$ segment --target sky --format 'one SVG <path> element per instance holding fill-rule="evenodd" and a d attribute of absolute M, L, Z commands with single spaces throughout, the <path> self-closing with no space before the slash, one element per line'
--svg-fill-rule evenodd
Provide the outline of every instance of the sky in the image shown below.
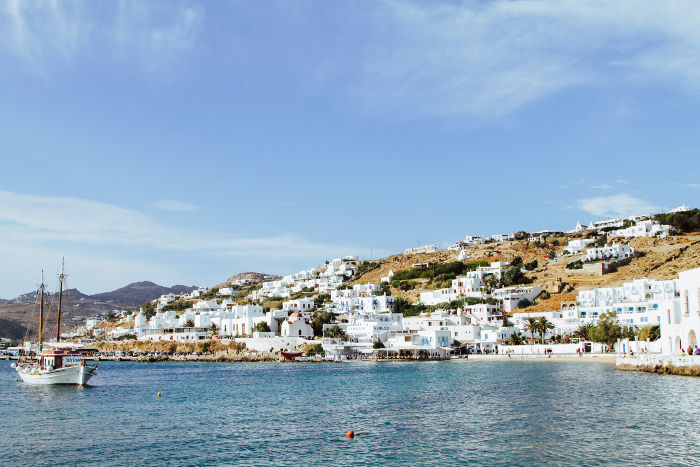
<path fill-rule="evenodd" d="M 153 1 L 149 2 L 0 0 L 0 298 L 10 298 L 34 289 L 44 268 L 51 287 L 63 256 L 71 285 L 86 293 L 100 293 L 143 279 L 163 284 L 213 285 L 240 271 L 286 274 L 311 267 L 338 256 L 381 257 L 421 244 L 448 245 L 468 235 L 574 228 L 575 222 L 664 211 L 683 204 L 698 207 L 700 191 L 700 1 L 565 0 L 487 1 Z"/>

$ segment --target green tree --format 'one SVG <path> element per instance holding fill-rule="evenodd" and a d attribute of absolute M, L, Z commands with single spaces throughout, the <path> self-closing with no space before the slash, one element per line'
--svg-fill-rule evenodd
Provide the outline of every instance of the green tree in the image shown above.
<path fill-rule="evenodd" d="M 318 314 L 314 319 L 311 324 L 314 331 L 314 336 L 323 336 L 323 324 L 329 324 L 335 319 L 335 315 L 332 313 L 327 311 Z"/>
<path fill-rule="evenodd" d="M 660 337 L 660 325 L 651 325 L 641 328 L 638 333 L 638 340 L 646 341 L 647 339 L 651 341 L 657 341 Z"/>
<path fill-rule="evenodd" d="M 380 341 L 374 341 L 373 344 L 373 349 L 381 349 L 385 348 L 385 345 Z"/>
<path fill-rule="evenodd" d="M 503 287 L 508 287 L 520 284 L 526 284 L 530 282 L 530 281 L 522 272 L 520 265 L 513 265 L 511 264 L 503 275 L 503 278 L 501 282 Z"/>
<path fill-rule="evenodd" d="M 253 326 L 252 331 L 253 332 L 271 332 L 271 329 L 267 322 L 263 321 L 260 321 Z"/>
<path fill-rule="evenodd" d="M 538 330 L 540 334 L 541 338 L 541 343 L 544 344 L 545 336 L 547 331 L 555 328 L 554 324 L 548 321 L 546 317 L 542 316 L 537 321 Z"/>
<path fill-rule="evenodd" d="M 318 355 L 322 357 L 325 356 L 325 352 L 323 349 L 322 344 L 316 344 L 309 346 L 306 351 L 306 355 L 309 356 L 314 356 Z"/>
<path fill-rule="evenodd" d="M 508 315 L 506 314 L 504 314 L 502 320 L 502 326 L 504 327 L 508 327 L 512 326 L 512 322 L 509 319 Z"/>
<path fill-rule="evenodd" d="M 218 331 L 218 326 L 214 323 L 213 322 L 209 328 L 210 333 L 213 335 L 217 333 Z"/>
<path fill-rule="evenodd" d="M 593 323 L 585 323 L 587 324 L 582 324 L 573 332 L 572 336 L 576 338 L 587 340 L 591 340 L 591 331 L 593 327 Z"/>
<path fill-rule="evenodd" d="M 184 325 L 184 327 L 186 327 L 190 328 L 194 327 L 194 322 L 191 320 L 187 320 Z"/>
<path fill-rule="evenodd" d="M 518 333 L 513 333 L 509 335 L 508 339 L 508 343 L 511 345 L 520 345 L 522 344 L 524 339 L 520 332 L 516 332 Z"/>
<path fill-rule="evenodd" d="M 590 337 L 592 341 L 604 343 L 612 347 L 621 336 L 621 328 L 617 320 L 615 311 L 609 313 L 605 313 L 599 316 L 598 322 L 590 331 Z"/>
<path fill-rule="evenodd" d="M 333 338 L 344 338 L 346 335 L 344 331 L 337 325 L 333 325 L 325 331 L 324 336 L 324 337 Z"/>
<path fill-rule="evenodd" d="M 314 297 L 314 302 L 315 308 L 319 308 L 325 303 L 330 301 L 330 294 L 319 294 Z"/>
<path fill-rule="evenodd" d="M 539 327 L 538 321 L 536 318 L 532 317 L 528 317 L 526 320 L 525 326 L 525 330 L 531 333 L 531 343 L 534 344 L 534 332 L 538 331 Z"/>

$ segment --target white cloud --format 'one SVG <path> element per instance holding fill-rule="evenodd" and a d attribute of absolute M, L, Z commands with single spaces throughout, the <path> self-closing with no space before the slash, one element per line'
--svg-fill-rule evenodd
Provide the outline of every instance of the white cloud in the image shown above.
<path fill-rule="evenodd" d="M 578 208 L 597 217 L 624 217 L 632 215 L 638 215 L 658 212 L 661 208 L 646 201 L 639 199 L 627 194 L 619 194 L 603 197 L 587 198 L 578 200 Z"/>
<path fill-rule="evenodd" d="M 676 185 L 685 187 L 687 188 L 696 189 L 700 188 L 700 183 L 676 183 Z"/>
<path fill-rule="evenodd" d="M 700 3 L 688 0 L 673 2 L 641 2 L 630 0 L 602 0 L 585 2 L 570 0 L 549 1 L 545 0 L 476 2 L 401 2 L 387 0 L 373 4 L 371 18 L 375 18 L 377 31 L 362 65 L 363 73 L 355 92 L 369 106 L 381 111 L 403 111 L 411 114 L 449 116 L 453 115 L 496 116 L 509 113 L 534 101 L 574 87 L 607 85 L 634 82 L 638 83 L 659 82 L 674 89 L 680 85 L 694 93 L 700 93 L 700 56 L 696 52 L 700 46 L 700 29 L 696 26 L 700 13 Z"/>
<path fill-rule="evenodd" d="M 591 189 L 604 190 L 612 188 L 611 186 L 606 184 L 600 183 L 589 186 Z"/>
<path fill-rule="evenodd" d="M 98 59 L 105 57 L 116 57 L 126 61 L 133 61 L 150 71 L 154 71 L 179 55 L 190 51 L 198 36 L 204 14 L 202 8 L 186 6 L 178 3 L 111 2 L 71 1 L 59 1 L 7 0 L 0 8 L 0 47 L 29 63 L 36 69 L 43 70 L 53 61 L 66 62 L 79 55 L 86 55 Z"/>
<path fill-rule="evenodd" d="M 165 210 L 169 211 L 182 212 L 196 210 L 200 207 L 195 205 L 174 200 L 159 200 L 153 204 L 154 207 Z"/>
<path fill-rule="evenodd" d="M 315 242 L 293 234 L 279 233 L 265 237 L 246 237 L 211 231 L 209 224 L 206 230 L 186 229 L 165 225 L 142 213 L 106 203 L 71 197 L 53 197 L 14 193 L 0 190 L 0 255 L 5 261 L 5 267 L 13 269 L 31 261 L 32 265 L 41 264 L 41 257 L 58 259 L 66 251 L 71 251 L 70 257 L 82 265 L 89 265 L 93 276 L 85 280 L 94 291 L 109 290 L 108 283 L 115 287 L 136 280 L 146 279 L 151 272 L 158 275 L 149 279 L 173 281 L 192 271 L 209 270 L 206 263 L 215 263 L 224 269 L 219 280 L 233 271 L 227 269 L 233 264 L 245 263 L 251 267 L 268 267 L 273 272 L 283 272 L 292 265 L 306 267 L 323 258 L 328 259 L 349 254 L 369 255 L 369 248 L 353 245 L 340 245 Z M 34 284 L 34 275 L 21 278 L 22 284 L 15 284 L 12 293 L 16 294 Z M 0 284 L 0 296 L 12 296 L 4 284 Z M 202 277 L 192 277 L 187 283 L 202 283 Z M 119 271 L 119 282 L 115 284 L 115 271 Z M 173 273 L 173 267 L 178 270 L 178 274 Z M 386 252 L 375 250 L 377 254 Z"/>
<path fill-rule="evenodd" d="M 630 182 L 624 179 L 620 178 L 618 178 L 617 180 L 616 178 L 616 183 L 621 184 L 630 184 Z"/>

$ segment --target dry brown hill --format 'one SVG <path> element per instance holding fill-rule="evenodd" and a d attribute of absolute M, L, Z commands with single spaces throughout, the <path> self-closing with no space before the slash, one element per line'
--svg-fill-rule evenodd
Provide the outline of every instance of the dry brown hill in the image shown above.
<path fill-rule="evenodd" d="M 567 235 L 547 239 L 547 244 L 539 245 L 523 240 L 484 244 L 468 248 L 470 256 L 469 260 L 510 261 L 518 255 L 527 263 L 537 258 L 539 264 L 536 269 L 526 275 L 534 280 L 533 283 L 554 292 L 553 286 L 560 282 L 559 292 L 552 294 L 550 299 L 530 307 L 527 311 L 541 311 L 559 309 L 560 302 L 574 300 L 579 290 L 618 285 L 624 282 L 643 277 L 655 279 L 674 278 L 681 271 L 700 267 L 700 232 L 664 238 L 636 238 L 628 242 L 642 255 L 633 260 L 629 265 L 621 266 L 616 272 L 600 276 L 576 274 L 566 268 L 566 264 L 581 256 L 560 256 L 570 239 L 581 238 L 581 234 Z M 411 268 L 413 264 L 428 263 L 443 263 L 456 260 L 457 252 L 446 250 L 442 250 L 434 253 L 410 255 L 399 254 L 378 260 L 379 266 L 356 278 L 355 283 L 377 282 L 391 271 L 397 271 Z M 406 293 L 392 288 L 392 295 L 404 297 L 417 300 L 420 292 L 430 289 L 419 287 Z M 558 255 L 553 261 L 545 257 L 551 249 Z"/>

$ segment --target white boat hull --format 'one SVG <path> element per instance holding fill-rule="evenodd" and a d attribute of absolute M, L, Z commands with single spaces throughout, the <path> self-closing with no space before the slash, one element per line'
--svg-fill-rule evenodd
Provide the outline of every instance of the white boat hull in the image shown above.
<path fill-rule="evenodd" d="M 97 372 L 96 366 L 80 365 L 74 365 L 72 366 L 49 370 L 33 371 L 31 367 L 17 367 L 18 373 L 23 382 L 30 384 L 45 385 L 55 385 L 59 384 L 78 385 L 85 385 Z"/>

